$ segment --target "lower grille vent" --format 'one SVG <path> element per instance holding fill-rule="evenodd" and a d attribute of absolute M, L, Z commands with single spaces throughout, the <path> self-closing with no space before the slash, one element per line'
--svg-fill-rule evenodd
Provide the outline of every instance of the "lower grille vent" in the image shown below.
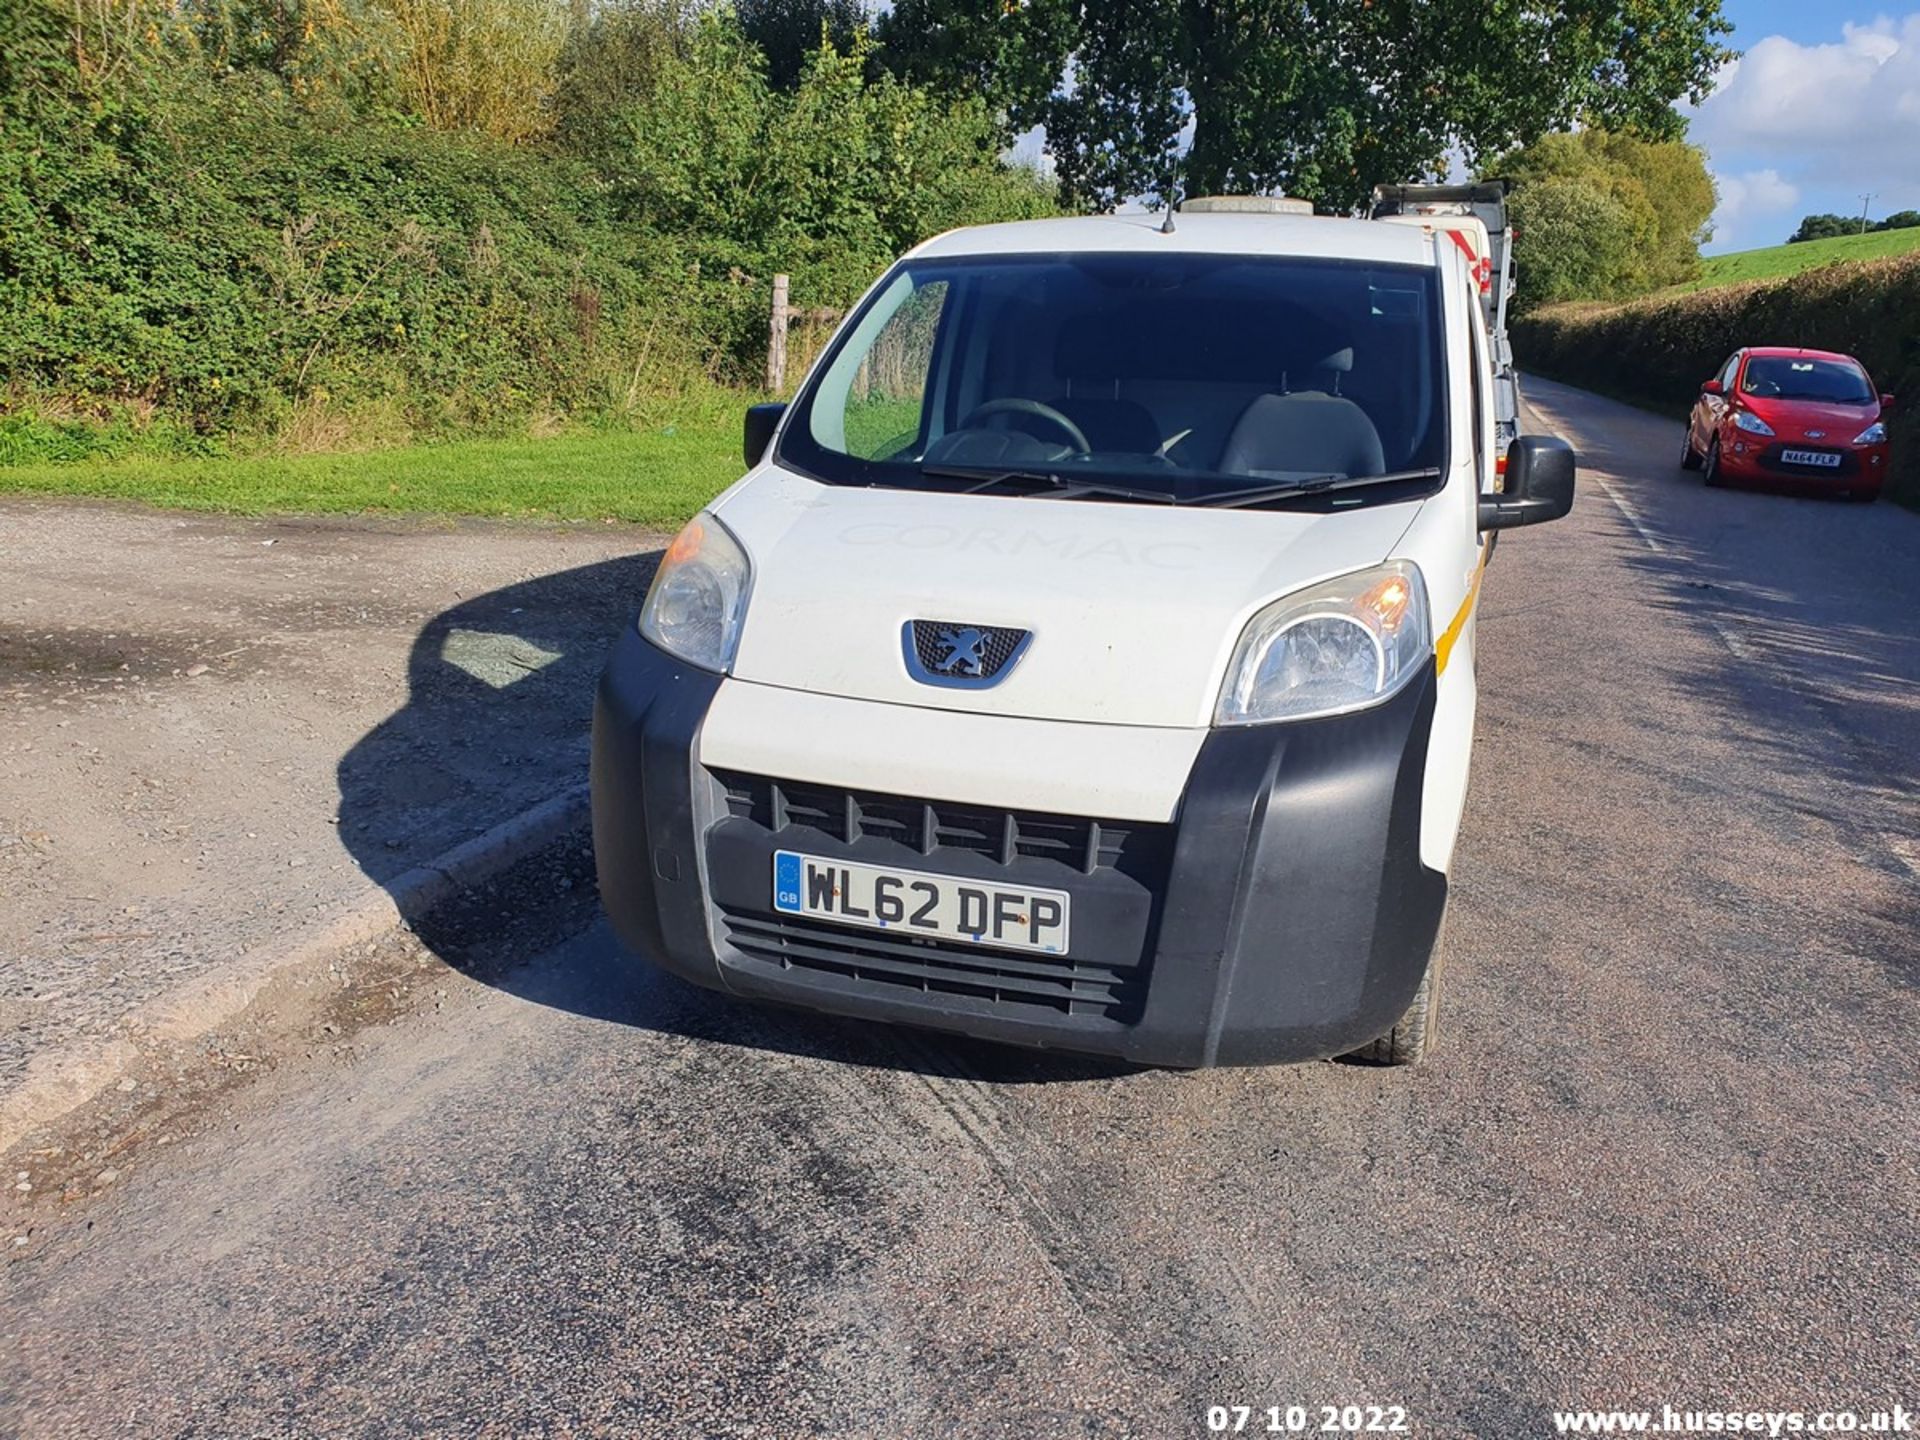
<path fill-rule="evenodd" d="M 934 995 L 968 996 L 1008 1008 L 1034 1007 L 1056 1014 L 1097 1017 L 1128 1024 L 1138 1019 L 1146 977 L 1139 967 L 1114 967 L 1036 955 L 1030 957 L 952 941 L 893 938 L 792 917 L 752 914 L 728 908 L 721 912 L 731 945 L 745 957 L 784 969 L 803 970 Z"/>

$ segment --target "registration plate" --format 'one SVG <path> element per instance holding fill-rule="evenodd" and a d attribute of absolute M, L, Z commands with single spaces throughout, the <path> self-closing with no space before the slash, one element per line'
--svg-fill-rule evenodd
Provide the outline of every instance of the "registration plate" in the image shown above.
<path fill-rule="evenodd" d="M 970 942 L 997 948 L 1065 954 L 1069 943 L 1069 894 L 1053 889 L 1013 886 L 916 871 L 871 866 L 781 850 L 774 853 L 773 902 L 776 911 L 846 925 L 899 932 L 909 936 Z"/>
<path fill-rule="evenodd" d="M 1841 455 L 1835 452 L 1794 449 L 1782 449 L 1780 459 L 1786 463 L 1831 468 L 1837 468 L 1841 462 Z"/>

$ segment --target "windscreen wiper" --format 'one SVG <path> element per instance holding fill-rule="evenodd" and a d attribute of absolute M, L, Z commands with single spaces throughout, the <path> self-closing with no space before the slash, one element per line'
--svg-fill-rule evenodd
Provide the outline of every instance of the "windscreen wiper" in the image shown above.
<path fill-rule="evenodd" d="M 976 467 L 936 464 L 923 465 L 920 472 L 927 477 L 973 481 L 959 493 L 981 493 L 1006 485 L 1022 484 L 1043 487 L 1036 493 L 1055 499 L 1098 497 L 1175 505 L 1227 508 L 1252 506 L 1283 498 L 1318 494 L 1328 491 L 1438 478 L 1444 472 L 1438 466 L 1365 476 L 1352 476 L 1339 472 L 1253 486 L 1231 485 L 1194 495 L 1180 495 L 1159 486 L 1134 486 L 1118 480 L 1081 480 L 1054 471 L 1014 468 Z M 1239 477 L 1219 473 L 1208 478 L 1231 480 Z"/>
<path fill-rule="evenodd" d="M 986 492 L 1004 485 L 1027 484 L 1045 487 L 1041 492 L 1048 498 L 1065 499 L 1093 496 L 1168 504 L 1179 503 L 1176 497 L 1163 488 L 1128 485 L 1120 481 L 1075 479 L 1055 472 L 1014 468 L 972 467 L 936 464 L 923 465 L 920 472 L 927 477 L 975 481 L 958 493 L 970 494 Z"/>
<path fill-rule="evenodd" d="M 1443 472 L 1440 467 L 1425 467 L 1376 475 L 1353 476 L 1342 473 L 1334 473 L 1251 487 L 1224 488 L 1188 498 L 1184 503 L 1215 508 L 1233 508 L 1257 505 L 1275 499 L 1324 493 L 1329 491 L 1438 478 Z"/>

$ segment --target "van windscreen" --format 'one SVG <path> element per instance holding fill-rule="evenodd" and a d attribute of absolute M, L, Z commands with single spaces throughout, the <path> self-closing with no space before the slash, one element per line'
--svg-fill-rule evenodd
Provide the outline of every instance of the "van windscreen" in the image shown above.
<path fill-rule="evenodd" d="M 921 486 L 932 476 L 1020 472 L 1097 497 L 1186 499 L 1228 487 L 1283 489 L 1293 482 L 1431 479 L 1445 461 L 1444 391 L 1436 274 L 1428 268 L 1272 256 L 1099 254 L 972 256 L 903 262 L 875 290 L 815 369 L 784 432 L 780 460 L 829 484 Z"/>

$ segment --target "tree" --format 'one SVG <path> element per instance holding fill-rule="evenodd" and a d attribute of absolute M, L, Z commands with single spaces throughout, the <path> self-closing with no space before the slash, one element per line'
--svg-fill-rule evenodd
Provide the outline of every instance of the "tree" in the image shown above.
<path fill-rule="evenodd" d="M 1633 270 L 1635 253 L 1647 232 L 1645 215 L 1636 215 L 1624 199 L 1590 176 L 1553 175 L 1518 188 L 1510 202 L 1510 219 L 1519 237 L 1517 309 L 1565 300 L 1613 298 L 1627 292 L 1625 277 Z"/>
<path fill-rule="evenodd" d="M 1536 238 L 1529 230 L 1519 243 L 1524 299 L 1615 297 L 1640 293 L 1695 278 L 1700 271 L 1699 246 L 1710 233 L 1708 222 L 1718 198 L 1701 149 L 1679 140 L 1656 140 L 1589 127 L 1579 132 L 1548 135 L 1491 163 L 1488 173 L 1502 175 L 1516 184 L 1515 204 L 1534 186 L 1550 179 L 1577 180 L 1610 198 L 1627 228 L 1628 246 L 1602 263 L 1584 256 L 1565 277 L 1536 273 L 1527 281 L 1527 272 L 1559 263 L 1559 249 L 1536 255 Z M 1564 192 L 1551 211 L 1557 218 L 1573 214 Z M 1611 209 L 1603 223 L 1615 223 Z"/>
<path fill-rule="evenodd" d="M 1857 233 L 1860 228 L 1860 219 L 1828 213 L 1804 216 L 1797 230 L 1788 238 L 1788 243 L 1795 243 Z"/>
<path fill-rule="evenodd" d="M 1920 227 L 1920 211 L 1906 210 L 1891 214 L 1870 228 L 1881 231 Z"/>
<path fill-rule="evenodd" d="M 1728 51 L 1718 40 L 1730 31 L 1719 0 L 1562 0 L 1536 5 L 1502 1 L 1470 7 L 1411 0 L 899 0 L 878 23 L 888 63 L 924 82 L 982 98 L 1003 118 L 1008 134 L 1043 125 L 1066 200 L 1086 208 L 1107 208 L 1133 195 L 1165 195 L 1177 163 L 1184 192 L 1285 189 L 1335 211 L 1359 205 L 1376 184 L 1437 174 L 1454 146 L 1476 160 L 1581 120 L 1667 139 L 1684 130 L 1674 99 L 1703 99 Z"/>
<path fill-rule="evenodd" d="M 738 0 L 736 11 L 743 33 L 763 53 L 769 82 L 778 90 L 792 90 L 798 83 L 810 57 L 820 48 L 823 38 L 837 50 L 845 52 L 869 29 L 868 15 L 862 0 Z"/>
<path fill-rule="evenodd" d="M 694 0 L 602 0 L 576 15 L 559 60 L 554 103 L 556 133 L 563 146 L 577 154 L 596 159 L 616 150 L 627 140 L 626 113 L 646 100 L 657 82 L 663 65 L 687 49 L 695 22 Z"/>
<path fill-rule="evenodd" d="M 861 35 L 845 54 L 826 43 L 815 47 L 790 93 L 771 87 L 761 57 L 730 12 L 702 16 L 684 52 L 663 57 L 650 93 L 623 112 L 624 142 L 601 162 L 616 217 L 679 248 L 699 289 L 698 303 L 722 336 L 722 369 L 764 345 L 767 287 L 776 271 L 792 274 L 794 294 L 804 306 L 846 306 L 898 255 L 929 235 L 964 224 L 1049 214 L 1051 201 L 1032 173 L 1004 165 L 993 120 L 979 100 L 945 100 L 869 65 L 869 41 Z"/>

